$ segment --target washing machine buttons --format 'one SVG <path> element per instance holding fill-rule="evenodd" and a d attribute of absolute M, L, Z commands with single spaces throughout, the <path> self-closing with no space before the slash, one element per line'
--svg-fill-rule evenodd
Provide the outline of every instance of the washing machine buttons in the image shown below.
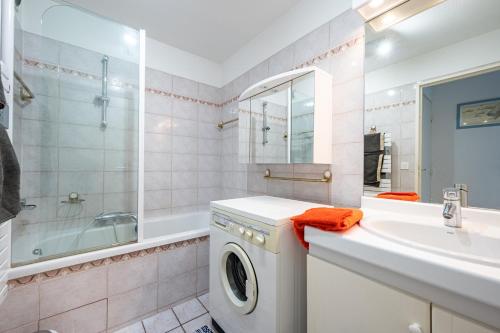
<path fill-rule="evenodd" d="M 242 235 L 246 234 L 245 233 L 245 228 L 240 226 L 238 229 L 239 233 Z"/>
<path fill-rule="evenodd" d="M 265 236 L 262 234 L 257 234 L 257 236 L 255 238 L 256 242 L 261 245 L 263 245 L 265 242 Z"/>
<path fill-rule="evenodd" d="M 250 240 L 253 236 L 253 234 L 252 230 L 248 229 L 245 231 L 246 238 L 247 236 Z"/>

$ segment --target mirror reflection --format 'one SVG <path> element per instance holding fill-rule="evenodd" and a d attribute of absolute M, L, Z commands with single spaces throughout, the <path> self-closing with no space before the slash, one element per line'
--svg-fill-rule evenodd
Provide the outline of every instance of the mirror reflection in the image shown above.
<path fill-rule="evenodd" d="M 500 48 L 500 2 L 495 0 L 476 1 L 468 0 L 447 0 L 410 18 L 377 32 L 370 25 L 366 25 L 365 81 L 365 106 L 364 195 L 375 196 L 383 192 L 416 192 L 422 202 L 443 203 L 443 189 L 458 186 L 469 206 L 500 209 L 500 203 L 495 197 L 496 189 L 500 188 L 500 99 Z"/>

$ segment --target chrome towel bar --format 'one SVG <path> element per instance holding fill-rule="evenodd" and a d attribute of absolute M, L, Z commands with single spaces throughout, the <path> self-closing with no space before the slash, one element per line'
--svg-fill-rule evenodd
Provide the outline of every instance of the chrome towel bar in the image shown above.
<path fill-rule="evenodd" d="M 321 178 L 313 178 L 291 177 L 284 177 L 272 176 L 271 173 L 270 169 L 266 169 L 265 172 L 264 178 L 275 180 L 284 180 L 297 181 L 310 182 L 325 183 L 330 182 L 332 178 L 332 174 L 330 170 L 325 170 L 323 173 L 323 177 Z"/>
<path fill-rule="evenodd" d="M 236 122 L 240 119 L 237 118 L 232 119 L 227 121 L 220 121 L 217 125 L 217 126 L 219 129 L 223 129 L 225 125 L 235 122 Z"/>
<path fill-rule="evenodd" d="M 20 88 L 20 98 L 22 101 L 26 101 L 34 99 L 35 97 L 31 90 L 30 89 L 21 77 L 15 72 L 14 71 L 14 76 L 16 80 L 20 83 L 21 87 Z"/>

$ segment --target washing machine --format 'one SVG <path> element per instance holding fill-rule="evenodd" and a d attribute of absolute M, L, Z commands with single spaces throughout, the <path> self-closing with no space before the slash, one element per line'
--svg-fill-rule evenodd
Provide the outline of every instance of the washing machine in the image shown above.
<path fill-rule="evenodd" d="M 306 333 L 306 251 L 295 237 L 290 217 L 300 214 L 307 209 L 322 206 L 317 204 L 267 196 L 251 197 L 211 202 L 210 245 L 210 275 L 209 306 L 214 325 L 227 333 Z"/>

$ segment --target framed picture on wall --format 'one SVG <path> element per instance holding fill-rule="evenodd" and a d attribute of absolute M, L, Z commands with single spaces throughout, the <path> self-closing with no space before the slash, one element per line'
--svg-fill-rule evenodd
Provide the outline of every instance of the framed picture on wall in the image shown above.
<path fill-rule="evenodd" d="M 457 129 L 471 128 L 489 126 L 500 126 L 500 97 L 498 98 L 462 103 L 457 105 Z"/>

